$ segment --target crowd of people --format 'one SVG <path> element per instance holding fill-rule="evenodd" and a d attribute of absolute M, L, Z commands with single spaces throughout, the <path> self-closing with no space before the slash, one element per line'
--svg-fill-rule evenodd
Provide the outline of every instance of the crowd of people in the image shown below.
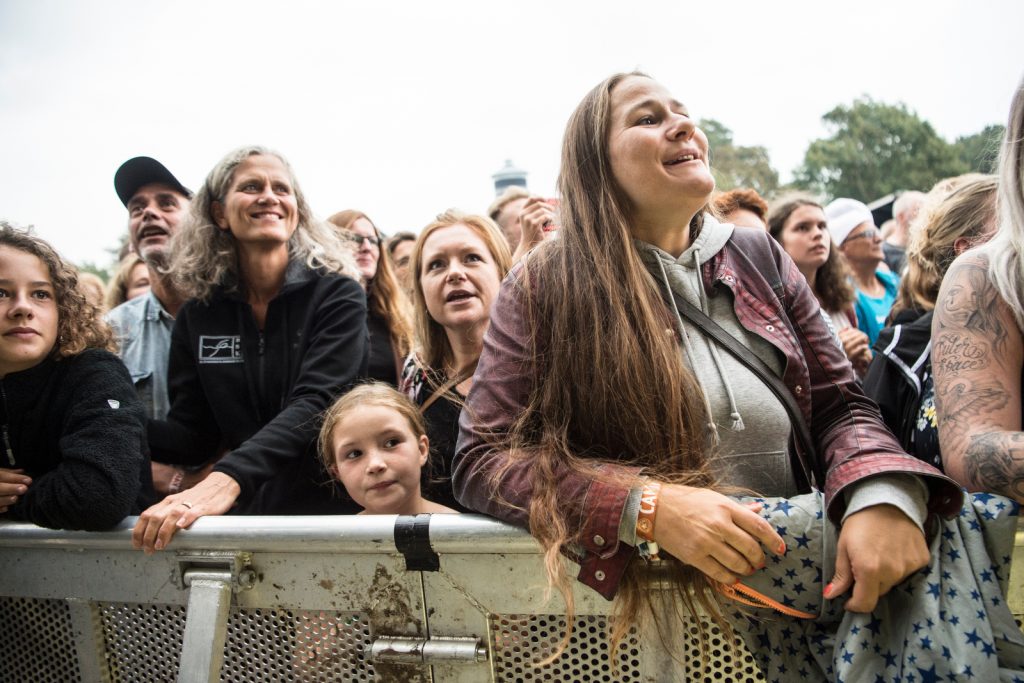
<path fill-rule="evenodd" d="M 809 505 L 836 538 L 834 566 L 819 567 L 820 599 L 857 615 L 882 610 L 891 591 L 937 560 L 936 525 L 964 513 L 964 489 L 1024 502 L 1021 395 L 1024 340 L 1024 84 L 1015 93 L 998 176 L 972 175 L 902 192 L 894 202 L 891 232 L 885 238 L 864 198 L 761 197 L 750 188 L 716 192 L 707 140 L 680 102 L 654 79 L 637 73 L 614 75 L 590 91 L 572 114 L 565 133 L 557 201 L 512 187 L 479 215 L 450 208 L 417 231 L 387 235 L 363 212 L 348 209 L 318 220 L 285 157 L 261 146 L 231 150 L 193 192 L 155 158 L 130 158 L 114 174 L 115 192 L 127 210 L 127 249 L 112 279 L 101 292 L 31 231 L 0 226 L 0 380 L 6 460 L 0 470 L 0 516 L 57 528 L 104 529 L 135 513 L 132 542 L 147 553 L 165 549 L 178 531 L 207 515 L 484 513 L 529 529 L 544 549 L 549 581 L 570 599 L 570 566 L 582 583 L 620 604 L 623 629 L 659 609 L 645 579 L 654 564 L 667 571 L 675 599 L 756 641 L 769 636 L 730 615 L 728 597 L 785 556 L 792 542 L 770 514 Z M 1024 666 L 1024 641 L 1008 644 L 1000 665 Z M 768 652 L 762 664 L 790 664 Z"/>

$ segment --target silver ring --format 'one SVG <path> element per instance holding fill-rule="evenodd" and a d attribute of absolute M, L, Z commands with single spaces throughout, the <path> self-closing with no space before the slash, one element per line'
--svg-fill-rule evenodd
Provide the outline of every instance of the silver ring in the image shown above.
<path fill-rule="evenodd" d="M 185 501 L 179 501 L 181 505 L 185 505 L 188 509 L 192 509 L 193 508 L 193 504 L 189 502 Z"/>

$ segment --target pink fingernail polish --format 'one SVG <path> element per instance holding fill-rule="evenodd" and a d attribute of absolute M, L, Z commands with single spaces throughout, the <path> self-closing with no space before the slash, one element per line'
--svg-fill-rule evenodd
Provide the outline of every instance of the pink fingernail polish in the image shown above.
<path fill-rule="evenodd" d="M 825 598 L 829 598 L 832 590 L 833 585 L 830 581 L 825 587 L 823 591 L 823 595 Z"/>

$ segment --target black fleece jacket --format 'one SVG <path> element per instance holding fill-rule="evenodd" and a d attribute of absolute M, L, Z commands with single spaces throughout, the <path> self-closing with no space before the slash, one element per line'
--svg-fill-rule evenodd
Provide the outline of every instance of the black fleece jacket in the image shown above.
<path fill-rule="evenodd" d="M 149 462 L 144 453 L 144 410 L 134 390 L 129 373 L 118 357 L 105 351 L 93 349 L 57 361 L 52 357 L 27 370 L 9 374 L 0 381 L 0 417 L 3 427 L 3 450 L 0 467 L 24 470 L 33 480 L 26 493 L 9 509 L 7 516 L 52 528 L 106 530 L 150 502 L 151 483 Z"/>
<path fill-rule="evenodd" d="M 250 306 L 237 294 L 217 290 L 207 302 L 191 300 L 180 309 L 172 334 L 168 383 L 171 406 L 166 421 L 149 421 L 149 440 L 153 461 L 193 465 L 208 461 L 221 447 L 229 450 L 213 469 L 237 480 L 241 490 L 236 512 L 251 514 L 319 514 L 358 511 L 358 507 L 331 480 L 317 460 L 315 443 L 323 412 L 337 396 L 366 373 L 368 355 L 365 294 L 359 284 L 346 276 L 316 272 L 295 261 L 289 265 L 282 289 L 268 305 L 263 331 L 258 328 Z"/>

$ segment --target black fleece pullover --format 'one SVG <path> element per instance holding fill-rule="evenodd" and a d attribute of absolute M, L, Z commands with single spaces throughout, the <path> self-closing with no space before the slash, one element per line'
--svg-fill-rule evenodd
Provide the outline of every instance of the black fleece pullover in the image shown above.
<path fill-rule="evenodd" d="M 3 437 L 0 467 L 24 470 L 33 480 L 27 491 L 9 510 L 6 516 L 53 528 L 96 530 L 108 529 L 151 502 L 151 482 L 149 460 L 144 454 L 144 408 L 137 397 L 127 369 L 117 357 L 105 351 L 93 349 L 59 360 L 50 358 L 27 370 L 9 374 L 0 381 L 0 416 Z"/>
<path fill-rule="evenodd" d="M 368 356 L 365 295 L 359 284 L 346 276 L 316 272 L 297 262 L 290 263 L 282 290 L 268 305 L 263 331 L 258 328 L 250 306 L 239 294 L 217 290 L 207 302 L 191 300 L 181 308 L 172 333 L 168 383 L 171 405 L 167 421 L 149 421 L 149 443 L 154 461 L 194 465 L 210 460 L 220 448 L 228 451 L 213 469 L 235 479 L 242 488 L 236 512 L 247 514 L 319 514 L 353 512 L 359 509 L 331 480 L 317 460 L 315 443 L 323 412 L 338 395 L 366 374 Z"/>

